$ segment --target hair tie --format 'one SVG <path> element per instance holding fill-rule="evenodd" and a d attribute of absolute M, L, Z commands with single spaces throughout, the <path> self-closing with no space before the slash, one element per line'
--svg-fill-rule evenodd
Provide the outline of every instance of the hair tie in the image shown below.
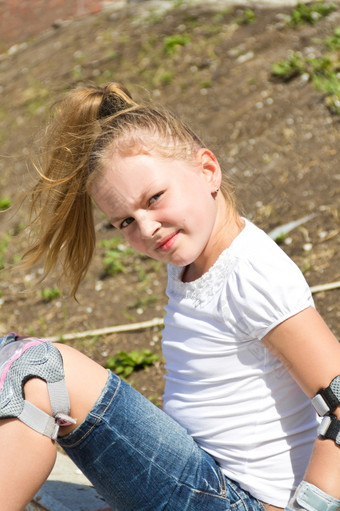
<path fill-rule="evenodd" d="M 100 120 L 112 116 L 125 109 L 130 106 L 128 99 L 133 100 L 128 90 L 118 84 L 109 84 L 104 88 L 103 92 L 103 96 L 98 110 L 97 119 Z M 112 90 L 115 86 L 116 90 Z"/>

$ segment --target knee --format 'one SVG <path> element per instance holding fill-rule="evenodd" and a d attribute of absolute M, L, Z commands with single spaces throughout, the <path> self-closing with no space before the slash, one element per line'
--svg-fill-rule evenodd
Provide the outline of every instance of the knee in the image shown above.
<path fill-rule="evenodd" d="M 52 413 L 52 409 L 50 399 L 46 382 L 38 378 L 32 378 L 25 383 L 24 388 L 24 392 L 26 400 L 32 403 L 38 408 L 42 410 L 49 415 L 53 414 Z"/>
<path fill-rule="evenodd" d="M 76 419 L 78 424 L 84 420 L 93 407 L 101 393 L 107 381 L 108 373 L 106 369 L 82 353 L 67 345 L 55 343 L 62 356 L 65 375 L 65 379 L 70 401 L 70 415 Z M 60 434 L 67 434 L 69 428 L 61 428 Z"/>

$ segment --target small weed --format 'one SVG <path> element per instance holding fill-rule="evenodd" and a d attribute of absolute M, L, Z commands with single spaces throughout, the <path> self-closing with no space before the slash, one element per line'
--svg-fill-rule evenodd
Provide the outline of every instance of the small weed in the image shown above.
<path fill-rule="evenodd" d="M 216 24 L 221 24 L 226 16 L 230 14 L 231 13 L 231 9 L 230 7 L 226 7 L 228 8 L 223 9 L 215 14 L 212 19 L 213 23 Z"/>
<path fill-rule="evenodd" d="M 185 0 L 173 0 L 173 8 L 175 9 L 179 8 L 183 5 L 184 1 Z"/>
<path fill-rule="evenodd" d="M 0 270 L 4 269 L 5 265 L 5 253 L 7 248 L 9 244 L 10 238 L 8 235 L 3 235 L 0 239 Z"/>
<path fill-rule="evenodd" d="M 253 10 L 249 8 L 247 8 L 240 14 L 239 14 L 235 20 L 236 24 L 239 25 L 246 25 L 255 22 L 256 18 L 255 14 Z"/>
<path fill-rule="evenodd" d="M 122 259 L 122 253 L 118 250 L 109 250 L 105 252 L 105 256 L 103 260 L 105 267 L 105 273 L 111 276 L 113 276 L 119 273 L 124 273 L 126 272 L 126 268 Z"/>
<path fill-rule="evenodd" d="M 57 288 L 53 288 L 45 287 L 41 292 L 41 296 L 45 302 L 50 302 L 56 298 L 60 296 L 60 292 Z"/>
<path fill-rule="evenodd" d="M 201 24 L 201 20 L 199 16 L 195 14 L 187 14 L 184 19 L 184 22 L 186 26 L 190 26 L 188 27 L 192 30 L 200 26 Z"/>
<path fill-rule="evenodd" d="M 283 244 L 288 235 L 288 233 L 282 232 L 277 236 L 276 236 L 274 240 L 278 245 Z"/>
<path fill-rule="evenodd" d="M 212 87 L 213 83 L 212 80 L 204 80 L 200 82 L 200 87 L 203 88 L 208 88 Z"/>
<path fill-rule="evenodd" d="M 155 25 L 162 21 L 166 13 L 166 11 L 164 11 L 162 12 L 156 9 L 151 9 L 148 14 L 148 16 L 145 20 L 148 25 L 150 26 Z M 139 21 L 139 17 L 132 21 Z"/>
<path fill-rule="evenodd" d="M 172 81 L 174 76 L 172 71 L 164 71 L 159 77 L 159 82 L 165 85 L 169 85 Z"/>
<path fill-rule="evenodd" d="M 39 336 L 43 337 L 47 337 L 47 325 L 46 320 L 45 318 L 40 316 L 38 319 L 39 319 L 39 326 L 40 324 L 39 331 L 40 332 Z"/>
<path fill-rule="evenodd" d="M 133 323 L 134 322 L 136 321 L 136 317 L 132 314 L 125 311 L 122 313 L 125 318 L 129 321 Z"/>
<path fill-rule="evenodd" d="M 2 211 L 8 209 L 11 205 L 11 199 L 8 197 L 4 197 L 0 198 L 0 211 Z"/>
<path fill-rule="evenodd" d="M 337 9 L 336 5 L 332 3 L 322 2 L 316 2 L 318 3 L 308 5 L 301 2 L 298 2 L 295 8 L 294 8 L 287 24 L 292 27 L 295 27 L 301 24 L 314 24 L 322 18 L 328 16 L 332 12 Z"/>
<path fill-rule="evenodd" d="M 301 269 L 300 267 L 302 273 L 304 274 L 311 269 L 311 265 L 309 261 L 305 261 L 301 267 Z"/>
<path fill-rule="evenodd" d="M 338 95 L 340 92 L 340 85 L 339 78 L 336 73 L 332 72 L 331 73 L 316 75 L 312 77 L 313 82 L 316 88 L 320 91 L 327 95 L 334 95 L 334 94 Z"/>
<path fill-rule="evenodd" d="M 35 81 L 31 81 L 30 86 L 24 90 L 23 94 L 24 98 L 24 102 L 27 112 L 32 115 L 36 115 L 40 113 L 45 110 L 46 106 L 46 101 L 50 94 L 49 89 L 43 86 L 41 82 Z"/>
<path fill-rule="evenodd" d="M 328 108 L 331 113 L 336 115 L 340 115 L 340 95 L 338 94 L 336 95 L 328 96 L 326 99 L 326 104 Z"/>
<path fill-rule="evenodd" d="M 119 273 L 125 273 L 127 270 L 127 261 L 135 252 L 132 248 L 128 247 L 123 244 L 121 239 L 117 237 L 109 240 L 105 240 L 101 243 L 101 247 L 106 249 L 103 257 L 104 267 L 104 271 L 106 275 L 114 276 Z"/>
<path fill-rule="evenodd" d="M 133 309 L 143 308 L 144 309 L 148 307 L 149 306 L 154 306 L 156 302 L 157 304 L 158 298 L 156 295 L 152 294 L 151 295 L 147 295 L 139 296 L 136 301 L 132 304 L 130 308 Z"/>
<path fill-rule="evenodd" d="M 288 81 L 303 73 L 305 69 L 305 65 L 304 60 L 300 54 L 296 52 L 293 52 L 289 59 L 281 61 L 272 65 L 272 75 L 285 81 Z"/>
<path fill-rule="evenodd" d="M 337 27 L 332 35 L 327 37 L 325 41 L 327 47 L 331 50 L 340 50 L 340 27 Z"/>
<path fill-rule="evenodd" d="M 332 73 L 332 69 L 333 65 L 331 60 L 328 55 L 324 55 L 319 58 L 307 58 L 305 61 L 305 71 L 309 73 L 313 77 L 319 75 L 327 75 Z"/>
<path fill-rule="evenodd" d="M 77 64 L 72 68 L 70 73 L 73 80 L 76 81 L 82 80 L 84 76 L 84 70 L 82 66 L 79 64 Z"/>
<path fill-rule="evenodd" d="M 130 352 L 119 351 L 116 357 L 112 357 L 107 360 L 105 367 L 114 371 L 118 375 L 125 379 L 134 371 L 140 370 L 152 365 L 159 359 L 159 356 L 148 349 L 143 349 L 142 351 L 134 350 Z"/>
<path fill-rule="evenodd" d="M 332 53 L 326 53 L 319 57 L 303 57 L 300 53 L 292 52 L 289 59 L 277 63 L 272 66 L 272 75 L 284 81 L 288 81 L 300 75 L 304 74 L 317 90 L 323 93 L 325 97 L 325 102 L 330 112 L 340 116 L 340 76 L 339 72 L 340 50 L 340 26 L 334 32 L 332 36 L 327 37 L 324 41 L 326 48 L 331 48 Z"/>
<path fill-rule="evenodd" d="M 160 407 L 161 407 L 161 401 L 159 396 L 155 395 L 152 395 L 148 397 L 149 401 L 155 405 L 155 406 Z"/>
<path fill-rule="evenodd" d="M 109 81 L 113 81 L 114 77 L 116 73 L 111 69 L 105 69 L 96 79 L 96 83 L 100 86 L 105 86 Z"/>
<path fill-rule="evenodd" d="M 177 34 L 170 36 L 166 36 L 164 39 L 164 44 L 163 49 L 165 54 L 169 56 L 174 54 L 177 47 L 180 46 L 185 46 L 190 42 L 190 38 L 188 35 L 182 34 Z"/>
<path fill-rule="evenodd" d="M 6 117 L 7 113 L 5 109 L 4 108 L 0 108 L 0 122 L 4 121 Z"/>

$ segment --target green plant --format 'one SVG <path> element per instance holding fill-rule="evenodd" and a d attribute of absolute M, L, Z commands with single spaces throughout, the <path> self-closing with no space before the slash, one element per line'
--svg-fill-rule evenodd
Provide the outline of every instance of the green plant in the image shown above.
<path fill-rule="evenodd" d="M 238 25 L 246 25 L 252 23 L 257 19 L 253 10 L 249 8 L 247 8 L 239 15 L 238 16 L 235 21 Z"/>
<path fill-rule="evenodd" d="M 299 1 L 296 6 L 293 10 L 288 21 L 288 25 L 295 27 L 299 25 L 304 23 L 309 24 L 314 24 L 322 18 L 328 16 L 332 12 L 338 8 L 335 4 L 326 2 L 318 2 L 314 4 L 306 4 Z"/>
<path fill-rule="evenodd" d="M 300 54 L 296 52 L 292 52 L 292 53 L 289 59 L 281 61 L 272 65 L 271 72 L 272 70 L 272 75 L 285 81 L 288 81 L 297 76 L 302 74 L 305 70 L 305 63 L 303 58 Z"/>
<path fill-rule="evenodd" d="M 50 93 L 49 89 L 44 86 L 40 82 L 36 81 L 31 81 L 29 87 L 23 91 L 23 95 L 25 107 L 28 113 L 32 115 L 36 115 L 41 113 L 45 109 L 46 105 L 46 101 Z"/>
<path fill-rule="evenodd" d="M 105 273 L 111 276 L 113 276 L 119 273 L 126 273 L 126 268 L 124 262 L 122 258 L 122 253 L 118 250 L 109 250 L 105 252 L 105 256 L 103 260 L 105 268 Z"/>
<path fill-rule="evenodd" d="M 9 244 L 10 237 L 7 235 L 2 235 L 4 236 L 0 237 L 0 270 L 4 269 L 5 265 L 5 253 L 7 248 Z"/>
<path fill-rule="evenodd" d="M 161 401 L 159 396 L 155 395 L 152 395 L 148 397 L 149 401 L 155 405 L 155 406 L 160 407 L 161 407 Z"/>
<path fill-rule="evenodd" d="M 8 197 L 4 197 L 0 198 L 0 210 L 2 211 L 8 209 L 11 205 L 11 199 Z"/>
<path fill-rule="evenodd" d="M 131 309 L 145 308 L 149 306 L 153 306 L 158 301 L 158 297 L 156 295 L 152 294 L 146 294 L 138 297 L 135 302 L 131 305 Z"/>
<path fill-rule="evenodd" d="M 165 54 L 168 55 L 172 55 L 175 51 L 175 49 L 179 46 L 186 46 L 190 41 L 190 36 L 183 34 L 175 34 L 171 36 L 165 36 L 164 39 L 163 49 Z"/>
<path fill-rule="evenodd" d="M 174 76 L 173 73 L 174 72 L 167 70 L 169 71 L 164 71 L 159 77 L 159 82 L 165 85 L 169 85 L 172 81 Z"/>
<path fill-rule="evenodd" d="M 77 64 L 71 69 L 70 73 L 73 80 L 76 81 L 82 80 L 84 76 L 84 71 L 83 67 L 79 64 Z"/>
<path fill-rule="evenodd" d="M 212 87 L 213 83 L 212 80 L 202 80 L 200 83 L 200 87 L 204 88 L 208 88 Z"/>
<path fill-rule="evenodd" d="M 44 301 L 49 302 L 60 296 L 60 292 L 57 288 L 53 288 L 45 287 L 41 292 L 41 297 L 42 297 Z"/>
<path fill-rule="evenodd" d="M 312 81 L 317 89 L 327 95 L 331 95 L 336 94 L 337 96 L 340 92 L 340 84 L 338 76 L 335 72 L 331 72 L 324 74 L 318 74 L 312 77 Z"/>
<path fill-rule="evenodd" d="M 340 95 L 338 94 L 336 95 L 328 96 L 326 99 L 326 104 L 330 112 L 337 115 L 340 115 Z"/>
<path fill-rule="evenodd" d="M 340 27 L 337 27 L 334 31 L 332 35 L 326 37 L 325 42 L 327 47 L 331 50 L 340 50 Z"/>
<path fill-rule="evenodd" d="M 340 115 L 340 78 L 338 70 L 339 68 L 339 59 L 340 45 L 338 50 L 333 50 L 336 54 L 325 54 L 320 57 L 308 57 L 304 58 L 300 53 L 293 52 L 289 59 L 277 63 L 272 65 L 272 75 L 284 81 L 288 81 L 300 75 L 305 74 L 310 82 L 311 81 L 316 89 L 324 94 L 327 107 L 332 114 Z M 335 45 L 336 40 L 338 45 L 340 42 L 340 26 L 335 31 L 333 35 L 325 39 L 326 46 L 329 47 L 330 37 L 334 36 L 332 45 Z"/>
<path fill-rule="evenodd" d="M 108 240 L 102 240 L 101 247 L 105 249 L 103 258 L 104 268 L 105 274 L 113 276 L 119 273 L 124 273 L 127 271 L 126 264 L 129 257 L 135 253 L 133 249 L 122 244 L 121 238 L 116 237 Z"/>
<path fill-rule="evenodd" d="M 124 378 L 129 377 L 132 372 L 143 369 L 154 364 L 154 362 L 158 360 L 160 356 L 147 349 L 141 350 L 134 350 L 130 352 L 120 351 L 118 352 L 116 357 L 112 357 L 107 360 L 105 367 L 111 370 L 115 371 L 116 374 Z"/>

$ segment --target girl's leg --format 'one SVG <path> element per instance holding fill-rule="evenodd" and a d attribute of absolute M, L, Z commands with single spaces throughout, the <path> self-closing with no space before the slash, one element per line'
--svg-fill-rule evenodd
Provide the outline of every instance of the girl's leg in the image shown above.
<path fill-rule="evenodd" d="M 56 456 L 56 448 L 53 441 L 30 428 L 17 419 L 0 420 L 0 511 L 21 511 L 33 497 L 48 476 L 54 464 Z M 30 387 L 29 393 L 33 403 L 50 413 L 48 396 L 45 383 L 37 379 L 26 385 Z"/>
<path fill-rule="evenodd" d="M 65 345 L 57 345 L 64 359 L 65 376 L 71 403 L 71 416 L 77 419 L 78 424 L 60 428 L 59 442 L 107 501 L 118 511 L 200 511 L 207 509 L 211 511 L 259 511 L 264 509 L 254 498 L 241 491 L 237 485 L 227 481 L 212 458 L 197 445 L 184 429 L 131 387 L 112 374 L 82 354 Z M 0 511 L 21 511 L 45 480 L 54 464 L 56 452 L 52 441 L 16 420 L 0 421 Z M 45 382 L 33 378 L 25 386 L 26 399 L 45 411 L 51 413 Z"/>
<path fill-rule="evenodd" d="M 130 386 L 111 373 L 100 397 L 83 422 L 69 434 L 57 440 L 67 453 L 91 481 L 97 490 L 116 511 L 230 511 L 264 511 L 258 501 L 239 488 L 237 484 L 227 480 L 211 456 L 201 449 L 197 445 L 182 427 Z M 73 394 L 73 386 L 70 392 L 71 404 L 78 396 Z M 77 393 L 83 393 L 87 390 L 78 385 Z"/>
<path fill-rule="evenodd" d="M 56 446 L 53 441 L 25 425 L 17 419 L 0 420 L 0 511 L 21 511 L 27 505 L 44 482 L 52 469 L 56 458 Z M 71 415 L 76 418 L 78 424 L 82 422 L 93 406 L 100 394 L 107 379 L 107 371 L 87 357 L 67 346 L 57 345 L 63 356 L 66 380 L 70 396 L 71 406 Z M 46 383 L 37 377 L 28 381 L 25 386 L 25 398 L 50 415 L 51 410 Z M 64 428 L 63 434 L 71 431 L 76 426 L 69 426 Z"/>

